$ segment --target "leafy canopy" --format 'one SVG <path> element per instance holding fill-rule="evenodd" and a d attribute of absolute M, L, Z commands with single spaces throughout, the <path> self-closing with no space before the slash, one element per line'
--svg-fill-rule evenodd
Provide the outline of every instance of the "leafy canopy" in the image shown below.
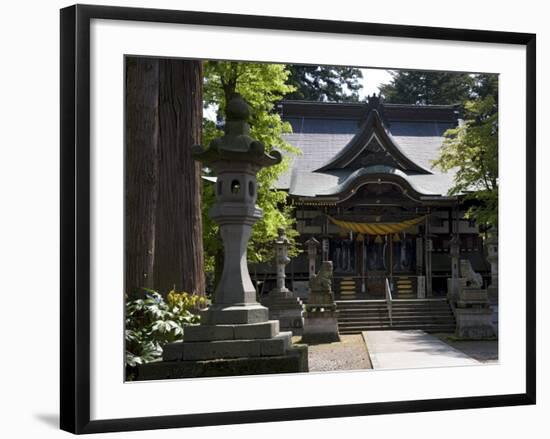
<path fill-rule="evenodd" d="M 359 91 L 362 87 L 361 80 L 363 76 L 361 70 L 351 67 L 325 66 L 303 65 L 286 65 L 290 74 L 288 82 L 296 89 L 288 95 L 286 99 L 337 102 L 357 102 L 359 99 Z"/>
<path fill-rule="evenodd" d="M 390 71 L 392 77 L 391 81 L 387 84 L 380 85 L 380 93 L 384 96 L 384 100 L 389 103 L 432 105 L 461 103 L 470 98 L 475 82 L 473 75 L 462 73 L 398 70 Z"/>
<path fill-rule="evenodd" d="M 490 95 L 486 97 L 467 101 L 464 106 L 467 119 L 464 124 L 454 129 L 447 130 L 440 156 L 433 164 L 445 172 L 455 168 L 456 171 L 454 185 L 449 194 L 465 193 L 465 200 L 472 200 L 472 205 L 466 213 L 467 217 L 475 218 L 478 223 L 498 227 L 498 114 L 495 98 Z"/>
<path fill-rule="evenodd" d="M 271 167 L 261 169 L 257 176 L 258 186 L 258 205 L 263 209 L 264 215 L 254 226 L 248 249 L 248 259 L 250 263 L 267 262 L 272 256 L 272 243 L 276 236 L 278 227 L 284 227 L 291 242 L 291 254 L 296 255 L 298 251 L 295 241 L 297 234 L 293 227 L 294 221 L 291 207 L 286 204 L 287 193 L 273 189 L 279 177 L 288 169 L 290 156 L 300 152 L 282 139 L 283 134 L 292 132 L 289 123 L 283 122 L 275 110 L 275 104 L 295 89 L 287 83 L 289 72 L 284 65 L 274 64 L 207 61 L 205 65 L 204 100 L 206 108 L 214 106 L 218 109 L 218 123 L 204 119 L 203 142 L 207 144 L 216 137 L 224 135 L 219 125 L 223 122 L 223 117 L 226 103 L 234 92 L 239 92 L 251 106 L 252 112 L 250 120 L 251 130 L 250 135 L 264 144 L 267 151 L 277 149 L 285 153 L 282 163 Z M 223 249 L 217 225 L 208 217 L 208 211 L 214 200 L 214 187 L 205 183 L 203 193 L 203 217 L 205 262 L 206 270 L 217 272 L 221 269 Z"/>

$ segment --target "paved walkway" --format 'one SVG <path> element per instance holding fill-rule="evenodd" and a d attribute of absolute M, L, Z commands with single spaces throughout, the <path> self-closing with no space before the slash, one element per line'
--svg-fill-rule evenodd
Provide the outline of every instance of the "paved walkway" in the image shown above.
<path fill-rule="evenodd" d="M 373 369 L 394 369 L 413 368 L 459 366 L 480 365 L 478 361 L 445 343 L 439 339 L 421 330 L 393 330 L 391 331 L 367 331 L 363 332 L 372 364 Z"/>

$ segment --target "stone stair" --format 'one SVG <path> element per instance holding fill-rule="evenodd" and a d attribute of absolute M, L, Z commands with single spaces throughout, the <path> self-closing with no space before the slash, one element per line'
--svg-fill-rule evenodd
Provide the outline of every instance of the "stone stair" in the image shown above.
<path fill-rule="evenodd" d="M 396 299 L 416 299 L 417 295 L 415 289 L 415 283 L 412 277 L 396 277 L 394 281 L 395 285 L 394 289 L 396 294 Z"/>
<path fill-rule="evenodd" d="M 392 302 L 393 318 L 391 325 L 385 300 L 355 300 L 337 301 L 339 333 L 344 334 L 354 334 L 369 330 L 390 330 L 420 329 L 429 332 L 455 332 L 455 320 L 451 309 L 446 299 L 424 299 L 420 300 L 397 299 Z"/>
<path fill-rule="evenodd" d="M 351 277 L 345 277 L 341 279 L 339 287 L 340 287 L 340 298 L 343 300 L 352 300 L 357 298 L 356 291 L 356 284 L 355 280 Z"/>

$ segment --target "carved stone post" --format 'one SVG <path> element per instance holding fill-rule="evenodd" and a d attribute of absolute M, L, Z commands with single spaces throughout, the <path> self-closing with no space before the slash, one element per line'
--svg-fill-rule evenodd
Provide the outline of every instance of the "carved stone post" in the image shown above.
<path fill-rule="evenodd" d="M 327 237 L 323 237 L 322 240 L 322 261 L 326 261 L 329 260 L 329 255 L 330 247 L 329 238 Z"/>
<path fill-rule="evenodd" d="M 157 374 L 167 378 L 190 376 L 208 376 L 307 371 L 307 348 L 292 346 L 291 332 L 279 332 L 279 321 L 269 319 L 269 310 L 256 301 L 256 292 L 250 278 L 247 263 L 247 246 L 252 226 L 262 215 L 262 210 L 256 205 L 257 193 L 256 175 L 260 168 L 276 164 L 281 161 L 281 154 L 277 151 L 266 153 L 263 144 L 249 136 L 249 124 L 250 108 L 240 95 L 234 95 L 226 106 L 225 135 L 212 141 L 207 149 L 196 145 L 192 151 L 193 157 L 209 166 L 217 174 L 216 200 L 210 211 L 211 218 L 219 225 L 224 247 L 224 268 L 212 304 L 207 310 L 201 312 L 201 325 L 186 327 L 183 341 L 168 344 L 164 349 L 163 362 L 142 368 L 141 379 L 154 379 Z"/>
<path fill-rule="evenodd" d="M 455 233 L 450 243 L 451 269 L 451 279 L 448 279 L 447 290 L 447 297 L 453 302 L 455 302 L 458 294 L 459 280 L 459 267 L 460 247 L 460 243 L 458 238 Z"/>
<path fill-rule="evenodd" d="M 488 288 L 489 296 L 493 302 L 498 302 L 498 235 L 496 231 L 490 234 L 486 242 L 487 254 L 487 260 L 491 266 L 491 282 Z"/>
<path fill-rule="evenodd" d="M 316 262 L 318 250 L 320 243 L 313 236 L 305 242 L 308 254 L 309 279 L 312 279 L 316 274 Z"/>

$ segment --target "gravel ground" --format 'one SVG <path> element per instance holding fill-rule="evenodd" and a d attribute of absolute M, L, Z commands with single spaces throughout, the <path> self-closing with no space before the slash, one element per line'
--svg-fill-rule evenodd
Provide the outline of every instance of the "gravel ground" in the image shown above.
<path fill-rule="evenodd" d="M 459 340 L 453 340 L 453 336 L 448 334 L 432 334 L 451 346 L 458 350 L 481 362 L 488 363 L 494 363 L 498 362 L 498 340 L 491 340 L 485 341 L 481 340 L 477 341 Z"/>
<path fill-rule="evenodd" d="M 308 350 L 309 372 L 319 371 L 349 370 L 372 369 L 365 342 L 361 334 L 355 335 L 340 335 L 341 341 L 340 342 L 312 345 L 308 345 Z M 300 337 L 296 337 L 296 341 L 299 341 Z"/>

